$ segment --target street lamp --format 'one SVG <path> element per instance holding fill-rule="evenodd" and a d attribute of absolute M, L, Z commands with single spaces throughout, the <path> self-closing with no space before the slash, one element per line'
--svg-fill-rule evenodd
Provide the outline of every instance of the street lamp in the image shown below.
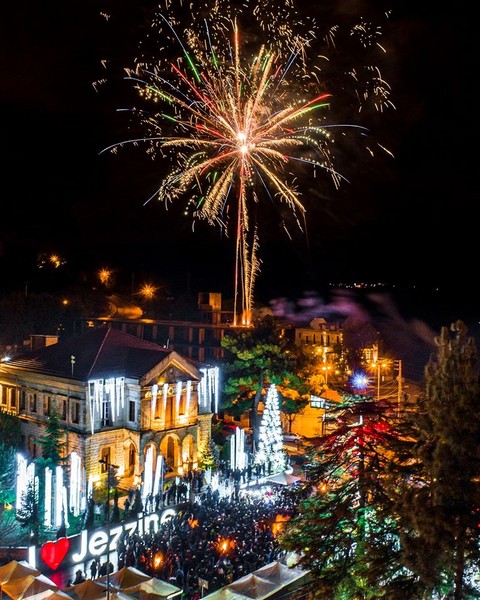
<path fill-rule="evenodd" d="M 322 368 L 323 373 L 324 373 L 325 380 L 325 384 L 328 388 L 328 374 L 332 367 L 329 365 L 324 365 Z"/>
<path fill-rule="evenodd" d="M 106 600 L 110 600 L 110 483 L 111 469 L 118 469 L 119 466 L 111 464 L 108 454 L 104 459 L 100 459 L 99 462 L 100 464 L 105 465 L 107 476 L 107 498 L 106 513 L 107 535 L 107 543 L 106 566 L 107 571 L 106 588 Z"/>
<path fill-rule="evenodd" d="M 384 360 L 383 361 L 377 360 L 376 362 L 372 363 L 372 368 L 377 370 L 377 400 L 380 400 L 380 389 L 381 381 L 383 378 L 383 376 L 381 372 L 382 369 L 386 369 L 388 366 L 388 361 Z"/>

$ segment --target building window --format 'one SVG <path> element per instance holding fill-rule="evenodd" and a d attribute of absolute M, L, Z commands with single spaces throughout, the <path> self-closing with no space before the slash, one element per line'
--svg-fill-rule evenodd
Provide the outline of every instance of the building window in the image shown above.
<path fill-rule="evenodd" d="M 103 397 L 102 406 L 101 427 L 108 427 L 112 425 L 111 418 L 111 412 L 110 395 L 105 393 Z"/>
<path fill-rule="evenodd" d="M 37 411 L 37 394 L 35 393 L 34 392 L 31 396 L 31 405 L 30 403 L 31 412 L 36 413 Z"/>
<path fill-rule="evenodd" d="M 20 390 L 20 403 L 19 410 L 21 411 L 25 411 L 26 405 L 26 394 L 25 390 Z"/>
<path fill-rule="evenodd" d="M 136 405 L 135 400 L 130 400 L 129 403 L 129 411 L 128 420 L 131 422 L 135 422 L 136 418 L 136 414 L 135 407 Z"/>
<path fill-rule="evenodd" d="M 2 385 L 0 385 L 0 404 L 6 406 L 7 402 L 6 393 L 6 388 Z"/>
<path fill-rule="evenodd" d="M 15 409 L 17 405 L 17 397 L 18 391 L 12 388 L 10 388 L 9 391 L 9 396 L 10 408 Z"/>
<path fill-rule="evenodd" d="M 72 422 L 77 424 L 80 423 L 80 403 L 78 402 L 72 402 Z"/>
<path fill-rule="evenodd" d="M 186 412 L 186 398 L 185 394 L 182 394 L 180 398 L 178 413 L 178 416 L 184 416 Z"/>
<path fill-rule="evenodd" d="M 44 414 L 45 416 L 49 416 L 51 413 L 51 397 L 47 395 L 45 395 L 44 398 Z"/>
<path fill-rule="evenodd" d="M 62 401 L 62 409 L 61 416 L 62 420 L 67 420 L 67 401 L 66 399 Z"/>
<path fill-rule="evenodd" d="M 102 448 L 101 453 L 101 473 L 106 473 L 107 471 L 107 464 L 111 464 L 111 454 L 110 447 L 105 447 L 107 448 Z"/>

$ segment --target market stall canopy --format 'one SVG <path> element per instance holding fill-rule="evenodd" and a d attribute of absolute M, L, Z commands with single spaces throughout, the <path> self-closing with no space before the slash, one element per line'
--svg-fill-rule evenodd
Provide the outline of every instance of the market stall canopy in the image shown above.
<path fill-rule="evenodd" d="M 245 594 L 235 592 L 228 587 L 224 587 L 210 594 L 203 597 L 204 600 L 208 599 L 211 600 L 246 600 L 250 597 L 243 595 Z"/>
<path fill-rule="evenodd" d="M 286 564 L 280 561 L 275 561 L 263 567 L 214 592 L 205 596 L 203 600 L 263 600 L 267 598 L 273 600 L 276 598 L 287 598 L 289 593 L 303 586 L 309 579 L 309 571 L 306 571 L 296 566 L 290 567 Z"/>
<path fill-rule="evenodd" d="M 229 585 L 228 588 L 232 591 L 243 594 L 246 598 L 255 599 L 265 598 L 278 588 L 276 583 L 263 578 L 257 575 L 252 573 L 241 578 Z"/>
<path fill-rule="evenodd" d="M 49 595 L 48 596 L 48 600 L 71 600 L 72 597 L 70 596 L 65 592 L 61 590 L 56 590 L 58 591 L 54 591 Z"/>
<path fill-rule="evenodd" d="M 296 582 L 302 579 L 302 584 L 308 578 L 309 572 L 298 567 L 293 568 L 286 565 L 279 561 L 275 561 L 260 568 L 255 571 L 256 574 L 261 577 L 282 585 L 288 584 L 292 582 Z"/>
<path fill-rule="evenodd" d="M 146 574 L 132 566 L 126 566 L 109 575 L 110 586 L 116 589 L 123 590 L 130 588 L 153 578 L 151 576 Z M 106 575 L 97 579 L 97 581 L 106 584 L 107 577 Z"/>
<path fill-rule="evenodd" d="M 87 579 L 80 583 L 64 588 L 62 590 L 75 600 L 99 600 L 106 596 L 106 586 L 98 580 Z"/>
<path fill-rule="evenodd" d="M 303 479 L 299 476 L 284 472 L 266 478 L 266 483 L 271 483 L 285 486 L 292 485 L 302 480 Z"/>
<path fill-rule="evenodd" d="M 125 588 L 123 591 L 128 594 L 139 600 L 157 600 L 160 598 L 173 598 L 182 594 L 182 589 L 172 584 L 156 578 L 150 578 L 150 579 L 130 588 Z"/>
<path fill-rule="evenodd" d="M 0 586 L 9 581 L 23 577 L 27 575 L 40 575 L 41 572 L 35 568 L 26 561 L 21 561 L 13 560 L 4 565 L 0 566 Z"/>
<path fill-rule="evenodd" d="M 108 597 L 106 595 L 106 591 L 104 596 L 103 597 L 97 600 L 134 600 L 134 598 L 121 591 L 110 591 L 110 593 Z"/>
<path fill-rule="evenodd" d="M 36 575 L 32 574 L 17 578 L 4 583 L 1 587 L 2 595 L 6 595 L 15 600 L 23 600 L 28 598 L 30 600 L 41 600 L 58 590 L 58 586 L 50 579 L 42 574 Z"/>

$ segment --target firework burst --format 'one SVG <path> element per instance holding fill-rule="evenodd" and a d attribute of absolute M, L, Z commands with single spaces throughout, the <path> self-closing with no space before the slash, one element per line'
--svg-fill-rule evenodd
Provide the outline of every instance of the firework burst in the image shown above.
<path fill-rule="evenodd" d="M 331 95 L 323 85 L 320 66 L 308 67 L 309 49 L 314 39 L 312 22 L 291 19 L 289 0 L 280 11 L 268 0 L 254 6 L 247 0 L 241 11 L 221 0 L 191 8 L 168 0 L 154 17 L 151 39 L 143 44 L 143 53 L 134 68 L 127 70 L 128 79 L 133 82 L 143 102 L 142 108 L 131 111 L 137 118 L 142 134 L 104 149 L 114 151 L 126 144 L 145 143 L 149 154 L 164 161 L 167 156 L 171 168 L 147 202 L 155 198 L 168 204 L 182 197 L 187 198 L 187 210 L 192 217 L 217 226 L 235 238 L 235 318 L 241 313 L 242 324 L 249 326 L 254 295 L 254 282 L 260 270 L 259 248 L 262 222 L 255 208 L 265 200 L 274 205 L 283 204 L 298 227 L 304 228 L 306 210 L 298 183 L 300 174 L 311 178 L 323 173 L 338 187 L 344 178 L 335 166 L 335 134 L 353 130 L 364 136 L 366 129 L 360 125 L 331 122 Z M 374 73 L 373 91 L 377 109 L 390 101 L 388 90 L 377 68 Z M 364 24 L 353 30 L 363 44 L 377 43 L 378 30 L 370 30 Z M 243 28 L 249 32 L 247 39 L 242 38 L 242 21 L 246 12 L 260 28 L 260 35 L 252 35 L 252 26 Z M 158 60 L 148 60 L 148 47 L 151 41 L 164 43 Z M 186 14 L 195 16 L 188 26 L 180 25 Z M 332 44 L 336 34 L 335 30 L 330 30 L 326 39 Z M 350 76 L 358 81 L 358 71 L 351 71 Z M 296 32 L 292 29 L 291 22 L 296 22 Z M 363 91 L 363 101 L 369 98 Z"/>

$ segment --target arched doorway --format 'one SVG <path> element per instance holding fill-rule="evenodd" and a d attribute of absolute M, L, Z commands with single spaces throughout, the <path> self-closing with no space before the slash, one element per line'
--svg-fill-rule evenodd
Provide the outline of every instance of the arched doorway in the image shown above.
<path fill-rule="evenodd" d="M 136 462 L 137 450 L 133 442 L 130 441 L 126 443 L 125 448 L 124 471 L 124 477 L 132 477 L 135 473 Z"/>
<path fill-rule="evenodd" d="M 180 450 L 180 441 L 177 435 L 172 434 L 168 434 L 162 441 L 160 445 L 160 451 L 165 460 L 167 473 L 170 472 L 178 472 L 179 468 L 182 464 L 182 456 Z"/>
<path fill-rule="evenodd" d="M 196 467 L 196 454 L 195 447 L 194 438 L 191 434 L 187 434 L 182 442 L 182 467 L 184 474 L 195 469 Z"/>

